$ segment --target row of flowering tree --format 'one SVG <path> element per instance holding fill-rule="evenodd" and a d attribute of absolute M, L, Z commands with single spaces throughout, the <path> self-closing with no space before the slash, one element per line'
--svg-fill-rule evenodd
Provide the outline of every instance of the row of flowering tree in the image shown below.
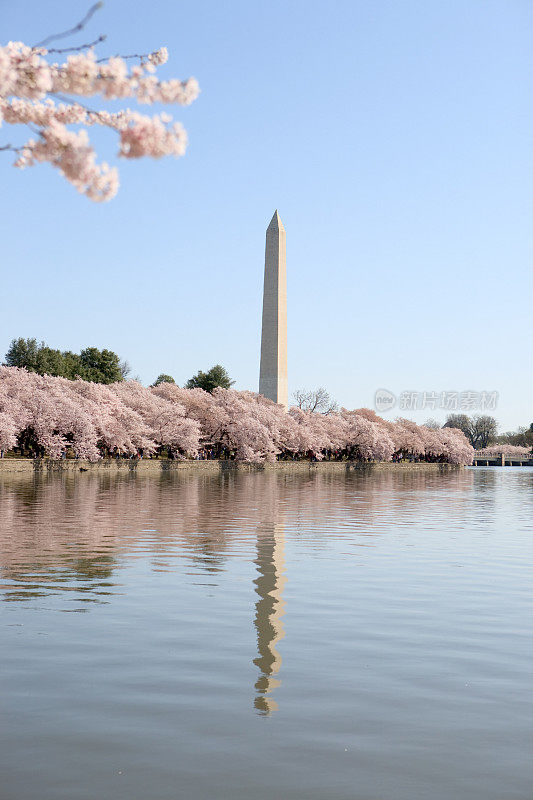
<path fill-rule="evenodd" d="M 495 444 L 477 451 L 475 455 L 478 456 L 487 456 L 491 457 L 496 456 L 506 456 L 510 458 L 523 459 L 527 459 L 531 457 L 532 449 L 531 447 L 520 446 L 503 443 L 504 444 Z"/>
<path fill-rule="evenodd" d="M 289 412 L 258 394 L 219 388 L 210 394 L 201 389 L 183 389 L 169 382 L 148 388 L 135 381 L 124 381 L 108 385 L 41 375 L 13 367 L 0 367 L 0 451 L 60 459 L 68 454 L 92 461 L 111 456 L 155 456 L 162 453 L 178 458 L 195 458 L 199 455 L 255 463 L 280 459 L 314 459 L 384 461 L 411 459 L 470 464 L 474 452 L 461 431 L 450 428 L 434 430 L 403 419 L 392 422 L 384 420 L 368 409 L 349 411 L 345 409 L 326 415 L 292 407 Z"/>

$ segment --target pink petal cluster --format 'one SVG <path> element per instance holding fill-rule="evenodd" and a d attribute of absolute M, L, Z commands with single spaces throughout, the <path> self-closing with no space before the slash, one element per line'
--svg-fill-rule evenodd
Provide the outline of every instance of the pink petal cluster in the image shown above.
<path fill-rule="evenodd" d="M 90 146 L 87 132 L 83 129 L 77 132 L 70 131 L 61 123 L 54 121 L 44 128 L 39 141 L 30 140 L 15 163 L 19 167 L 31 166 L 36 162 L 48 162 L 53 166 L 81 193 L 95 201 L 106 201 L 115 196 L 119 185 L 117 169 L 109 167 L 105 162 L 100 165 L 96 164 L 96 154 Z"/>
<path fill-rule="evenodd" d="M 162 47 L 148 55 L 148 60 L 152 65 L 156 66 L 164 64 L 168 61 L 168 51 L 166 47 Z"/>
<path fill-rule="evenodd" d="M 37 139 L 33 138 L 19 147 L 5 146 L 19 153 L 14 166 L 25 167 L 46 161 L 58 169 L 61 174 L 81 192 L 94 201 L 107 201 L 115 195 L 119 188 L 118 172 L 104 164 L 97 166 L 96 156 L 83 129 L 72 131 L 66 125 L 90 126 L 99 125 L 118 131 L 120 143 L 118 154 L 127 158 L 183 156 L 187 145 L 187 134 L 180 123 L 173 123 L 171 117 L 165 114 L 149 116 L 127 109 L 117 112 L 87 108 L 77 98 L 100 96 L 106 100 L 132 98 L 143 105 L 156 103 L 190 105 L 200 93 L 196 79 L 159 81 L 154 74 L 156 67 L 167 62 L 169 52 L 164 47 L 140 59 L 130 70 L 126 61 L 118 56 L 98 61 L 93 50 L 71 54 L 63 64 L 47 62 L 47 49 L 30 47 L 20 42 L 11 42 L 0 48 L 0 120 L 10 125 L 29 124 L 37 127 Z M 71 96 L 58 103 L 55 98 L 63 99 L 64 94 Z"/>
<path fill-rule="evenodd" d="M 21 42 L 10 42 L 5 46 L 0 48 L 0 97 L 17 96 L 32 99 L 43 99 L 53 88 L 52 68 L 42 56 L 43 51 L 31 48 Z"/>
<path fill-rule="evenodd" d="M 474 452 L 460 431 L 449 428 L 431 430 L 407 420 L 385 421 L 367 408 L 324 415 L 292 407 L 287 414 L 282 407 L 253 392 L 216 389 L 211 395 L 200 389 L 187 390 L 167 382 L 148 389 L 135 381 L 125 381 L 108 386 L 84 381 L 37 375 L 18 368 L 0 367 L 0 449 L 7 450 L 31 442 L 50 458 L 60 458 L 69 447 L 78 457 L 94 460 L 113 454 L 134 455 L 140 452 L 149 456 L 162 448 L 169 449 L 179 457 L 195 457 L 200 449 L 214 458 L 230 458 L 251 463 L 288 459 L 387 461 L 402 459 L 416 459 L 463 464 L 471 463 Z"/>
<path fill-rule="evenodd" d="M 139 103 L 150 104 L 156 103 L 189 105 L 198 97 L 199 87 L 196 79 L 160 81 L 152 74 L 156 66 L 166 62 L 168 55 L 166 48 L 162 48 L 148 56 L 146 61 L 136 64 L 130 71 L 125 60 L 119 56 L 111 57 L 102 63 L 97 61 L 93 50 L 69 56 L 63 65 L 56 64 L 50 65 L 52 85 L 51 91 L 90 97 L 100 94 L 107 99 L 135 98 Z"/>
<path fill-rule="evenodd" d="M 154 158 L 159 158 L 166 155 L 183 156 L 187 145 L 187 135 L 181 123 L 174 123 L 170 129 L 166 127 L 163 115 L 151 117 L 133 112 L 129 112 L 126 125 L 120 129 L 120 155 L 127 158 L 138 158 L 148 155 Z"/>

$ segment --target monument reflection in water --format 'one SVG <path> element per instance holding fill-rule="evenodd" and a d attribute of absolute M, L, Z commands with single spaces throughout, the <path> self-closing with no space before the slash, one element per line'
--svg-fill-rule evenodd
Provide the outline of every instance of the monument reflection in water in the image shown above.
<path fill-rule="evenodd" d="M 255 685 L 256 691 L 255 708 L 267 715 L 278 707 L 272 696 L 273 690 L 281 684 L 277 677 L 283 660 L 277 648 L 285 634 L 282 619 L 285 612 L 285 603 L 283 599 L 283 590 L 286 582 L 284 556 L 284 527 L 282 523 L 265 523 L 258 527 L 256 563 L 259 575 L 254 582 L 259 599 L 256 604 L 255 624 L 257 635 L 258 656 L 253 662 L 262 672 Z"/>

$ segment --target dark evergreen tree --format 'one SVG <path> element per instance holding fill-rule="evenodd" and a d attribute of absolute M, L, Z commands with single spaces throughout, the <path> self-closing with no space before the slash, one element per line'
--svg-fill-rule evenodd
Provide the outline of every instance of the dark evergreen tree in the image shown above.
<path fill-rule="evenodd" d="M 186 382 L 186 388 L 190 389 L 195 388 L 200 388 L 210 393 L 212 393 L 215 388 L 220 387 L 228 389 L 234 384 L 225 368 L 220 365 L 215 365 L 207 372 L 200 371 Z"/>
<path fill-rule="evenodd" d="M 12 341 L 5 358 L 6 366 L 21 367 L 35 373 L 67 378 L 73 380 L 80 378 L 89 381 L 106 384 L 123 380 L 129 369 L 126 362 L 120 362 L 119 358 L 114 352 L 107 349 L 99 350 L 93 347 L 82 350 L 80 354 L 50 348 L 43 341 L 39 344 L 35 338 L 19 338 Z"/>

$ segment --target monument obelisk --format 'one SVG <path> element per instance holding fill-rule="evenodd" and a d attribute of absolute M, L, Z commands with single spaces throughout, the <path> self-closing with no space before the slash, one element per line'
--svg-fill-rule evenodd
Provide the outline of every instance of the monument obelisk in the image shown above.
<path fill-rule="evenodd" d="M 286 285 L 286 236 L 285 229 L 276 210 L 268 227 L 266 235 L 261 351 L 259 393 L 288 409 L 287 350 L 287 308 Z"/>

